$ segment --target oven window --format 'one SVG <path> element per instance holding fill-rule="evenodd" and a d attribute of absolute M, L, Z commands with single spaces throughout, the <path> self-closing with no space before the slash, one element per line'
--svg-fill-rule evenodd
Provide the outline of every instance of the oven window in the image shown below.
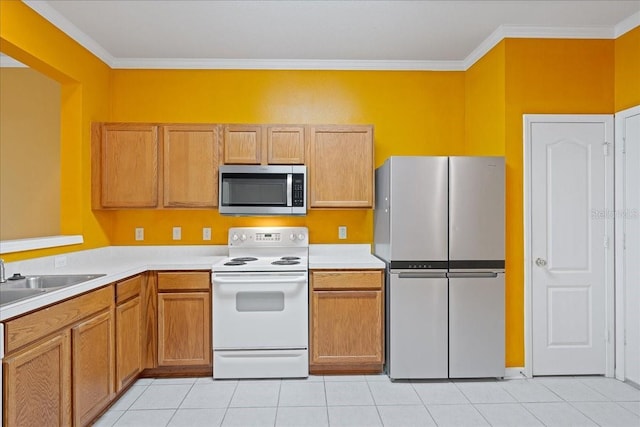
<path fill-rule="evenodd" d="M 254 312 L 277 311 L 284 311 L 284 300 L 285 296 L 283 292 L 238 292 L 236 295 L 236 310 L 239 312 Z"/>
<path fill-rule="evenodd" d="M 225 206 L 287 206 L 287 174 L 231 174 L 222 174 L 222 188 L 223 186 L 222 203 Z"/>

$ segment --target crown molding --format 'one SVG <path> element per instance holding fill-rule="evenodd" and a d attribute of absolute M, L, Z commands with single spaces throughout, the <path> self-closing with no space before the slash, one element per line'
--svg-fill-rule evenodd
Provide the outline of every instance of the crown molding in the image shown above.
<path fill-rule="evenodd" d="M 109 66 L 113 68 L 114 58 L 111 54 L 92 38 L 82 31 L 52 7 L 50 6 L 48 1 L 36 0 L 23 0 L 24 3 L 70 37 Z"/>
<path fill-rule="evenodd" d="M 538 38 L 542 39 L 546 38 L 569 39 L 611 39 L 615 38 L 615 32 L 613 28 L 604 26 L 596 27 L 559 27 L 527 26 L 501 25 L 472 52 L 463 60 L 465 70 L 469 68 L 485 55 L 499 43 L 506 38 Z"/>
<path fill-rule="evenodd" d="M 638 12 L 625 19 L 619 23 L 614 27 L 614 38 L 617 38 L 637 27 L 640 27 L 640 12 Z"/>
<path fill-rule="evenodd" d="M 112 68 L 123 69 L 240 69 L 263 70 L 364 70 L 397 71 L 464 71 L 464 65 L 462 61 L 419 61 L 397 60 L 309 60 L 287 59 L 200 59 L 133 58 L 129 59 L 116 59 Z"/>
<path fill-rule="evenodd" d="M 463 71 L 467 70 L 501 41 L 506 38 L 554 38 L 577 39 L 614 39 L 640 25 L 640 11 L 618 23 L 615 27 L 602 26 L 596 27 L 556 27 L 501 25 L 463 60 L 431 61 L 409 60 L 320 60 L 274 59 L 213 59 L 197 58 L 193 59 L 183 58 L 115 58 L 97 42 L 73 24 L 49 5 L 48 1 L 36 0 L 23 0 L 25 4 L 50 22 L 113 69 L 242 69 L 265 70 L 368 70 L 391 71 Z"/>

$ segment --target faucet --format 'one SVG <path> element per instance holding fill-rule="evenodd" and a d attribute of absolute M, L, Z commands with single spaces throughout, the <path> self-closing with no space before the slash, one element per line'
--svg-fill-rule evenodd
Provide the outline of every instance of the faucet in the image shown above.
<path fill-rule="evenodd" d="M 0 283 L 4 283 L 6 282 L 5 269 L 4 260 L 2 259 L 0 259 Z"/>

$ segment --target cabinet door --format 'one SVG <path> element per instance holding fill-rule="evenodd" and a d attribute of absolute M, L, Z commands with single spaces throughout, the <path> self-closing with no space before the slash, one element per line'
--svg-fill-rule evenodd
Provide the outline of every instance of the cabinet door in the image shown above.
<path fill-rule="evenodd" d="M 141 298 L 138 296 L 124 303 L 120 304 L 116 307 L 116 392 L 119 392 L 135 379 L 142 368 L 142 327 Z"/>
<path fill-rule="evenodd" d="M 108 124 L 103 126 L 102 132 L 100 164 L 101 172 L 101 206 L 109 208 L 133 208 L 156 207 L 158 203 L 158 126 L 130 124 Z"/>
<path fill-rule="evenodd" d="M 5 427 L 22 426 L 67 426 L 71 424 L 71 381 L 70 362 L 71 361 L 69 330 L 54 335 L 38 344 L 4 358 L 3 364 L 4 370 L 4 395 Z"/>
<path fill-rule="evenodd" d="M 187 292 L 183 293 L 158 293 L 158 366 L 210 365 L 211 361 L 211 297 L 209 292 Z"/>
<path fill-rule="evenodd" d="M 305 161 L 305 130 L 303 126 L 289 126 L 283 127 L 273 126 L 267 128 L 267 160 L 268 164 L 298 164 L 303 165 Z"/>
<path fill-rule="evenodd" d="M 224 138 L 223 142 L 224 164 L 260 164 L 262 159 L 262 127 L 259 125 L 224 125 Z"/>
<path fill-rule="evenodd" d="M 74 425 L 78 426 L 85 425 L 107 406 L 114 396 L 114 375 L 115 371 L 114 356 L 114 344 L 113 313 L 111 309 L 79 324 L 72 328 L 72 354 L 73 390 L 73 403 Z"/>
<path fill-rule="evenodd" d="M 371 208 L 373 204 L 373 184 L 374 174 L 373 151 L 373 131 L 371 126 L 323 126 L 311 128 L 309 166 L 309 202 L 310 208 Z"/>
<path fill-rule="evenodd" d="M 218 200 L 218 150 L 216 125 L 172 125 L 163 127 L 163 206 L 168 207 L 216 207 Z"/>
<path fill-rule="evenodd" d="M 310 365 L 355 365 L 367 363 L 374 363 L 381 364 L 383 360 L 382 305 L 382 291 L 312 291 L 311 296 L 311 322 Z"/>

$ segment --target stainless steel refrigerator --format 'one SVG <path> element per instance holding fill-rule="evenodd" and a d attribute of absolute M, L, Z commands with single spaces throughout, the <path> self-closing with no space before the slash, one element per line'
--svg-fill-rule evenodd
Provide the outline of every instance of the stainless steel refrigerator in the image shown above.
<path fill-rule="evenodd" d="M 504 157 L 403 157 L 389 158 L 376 172 L 376 208 L 374 212 L 374 253 L 387 263 L 386 334 L 387 372 L 392 379 L 502 377 L 505 369 L 504 360 Z"/>

